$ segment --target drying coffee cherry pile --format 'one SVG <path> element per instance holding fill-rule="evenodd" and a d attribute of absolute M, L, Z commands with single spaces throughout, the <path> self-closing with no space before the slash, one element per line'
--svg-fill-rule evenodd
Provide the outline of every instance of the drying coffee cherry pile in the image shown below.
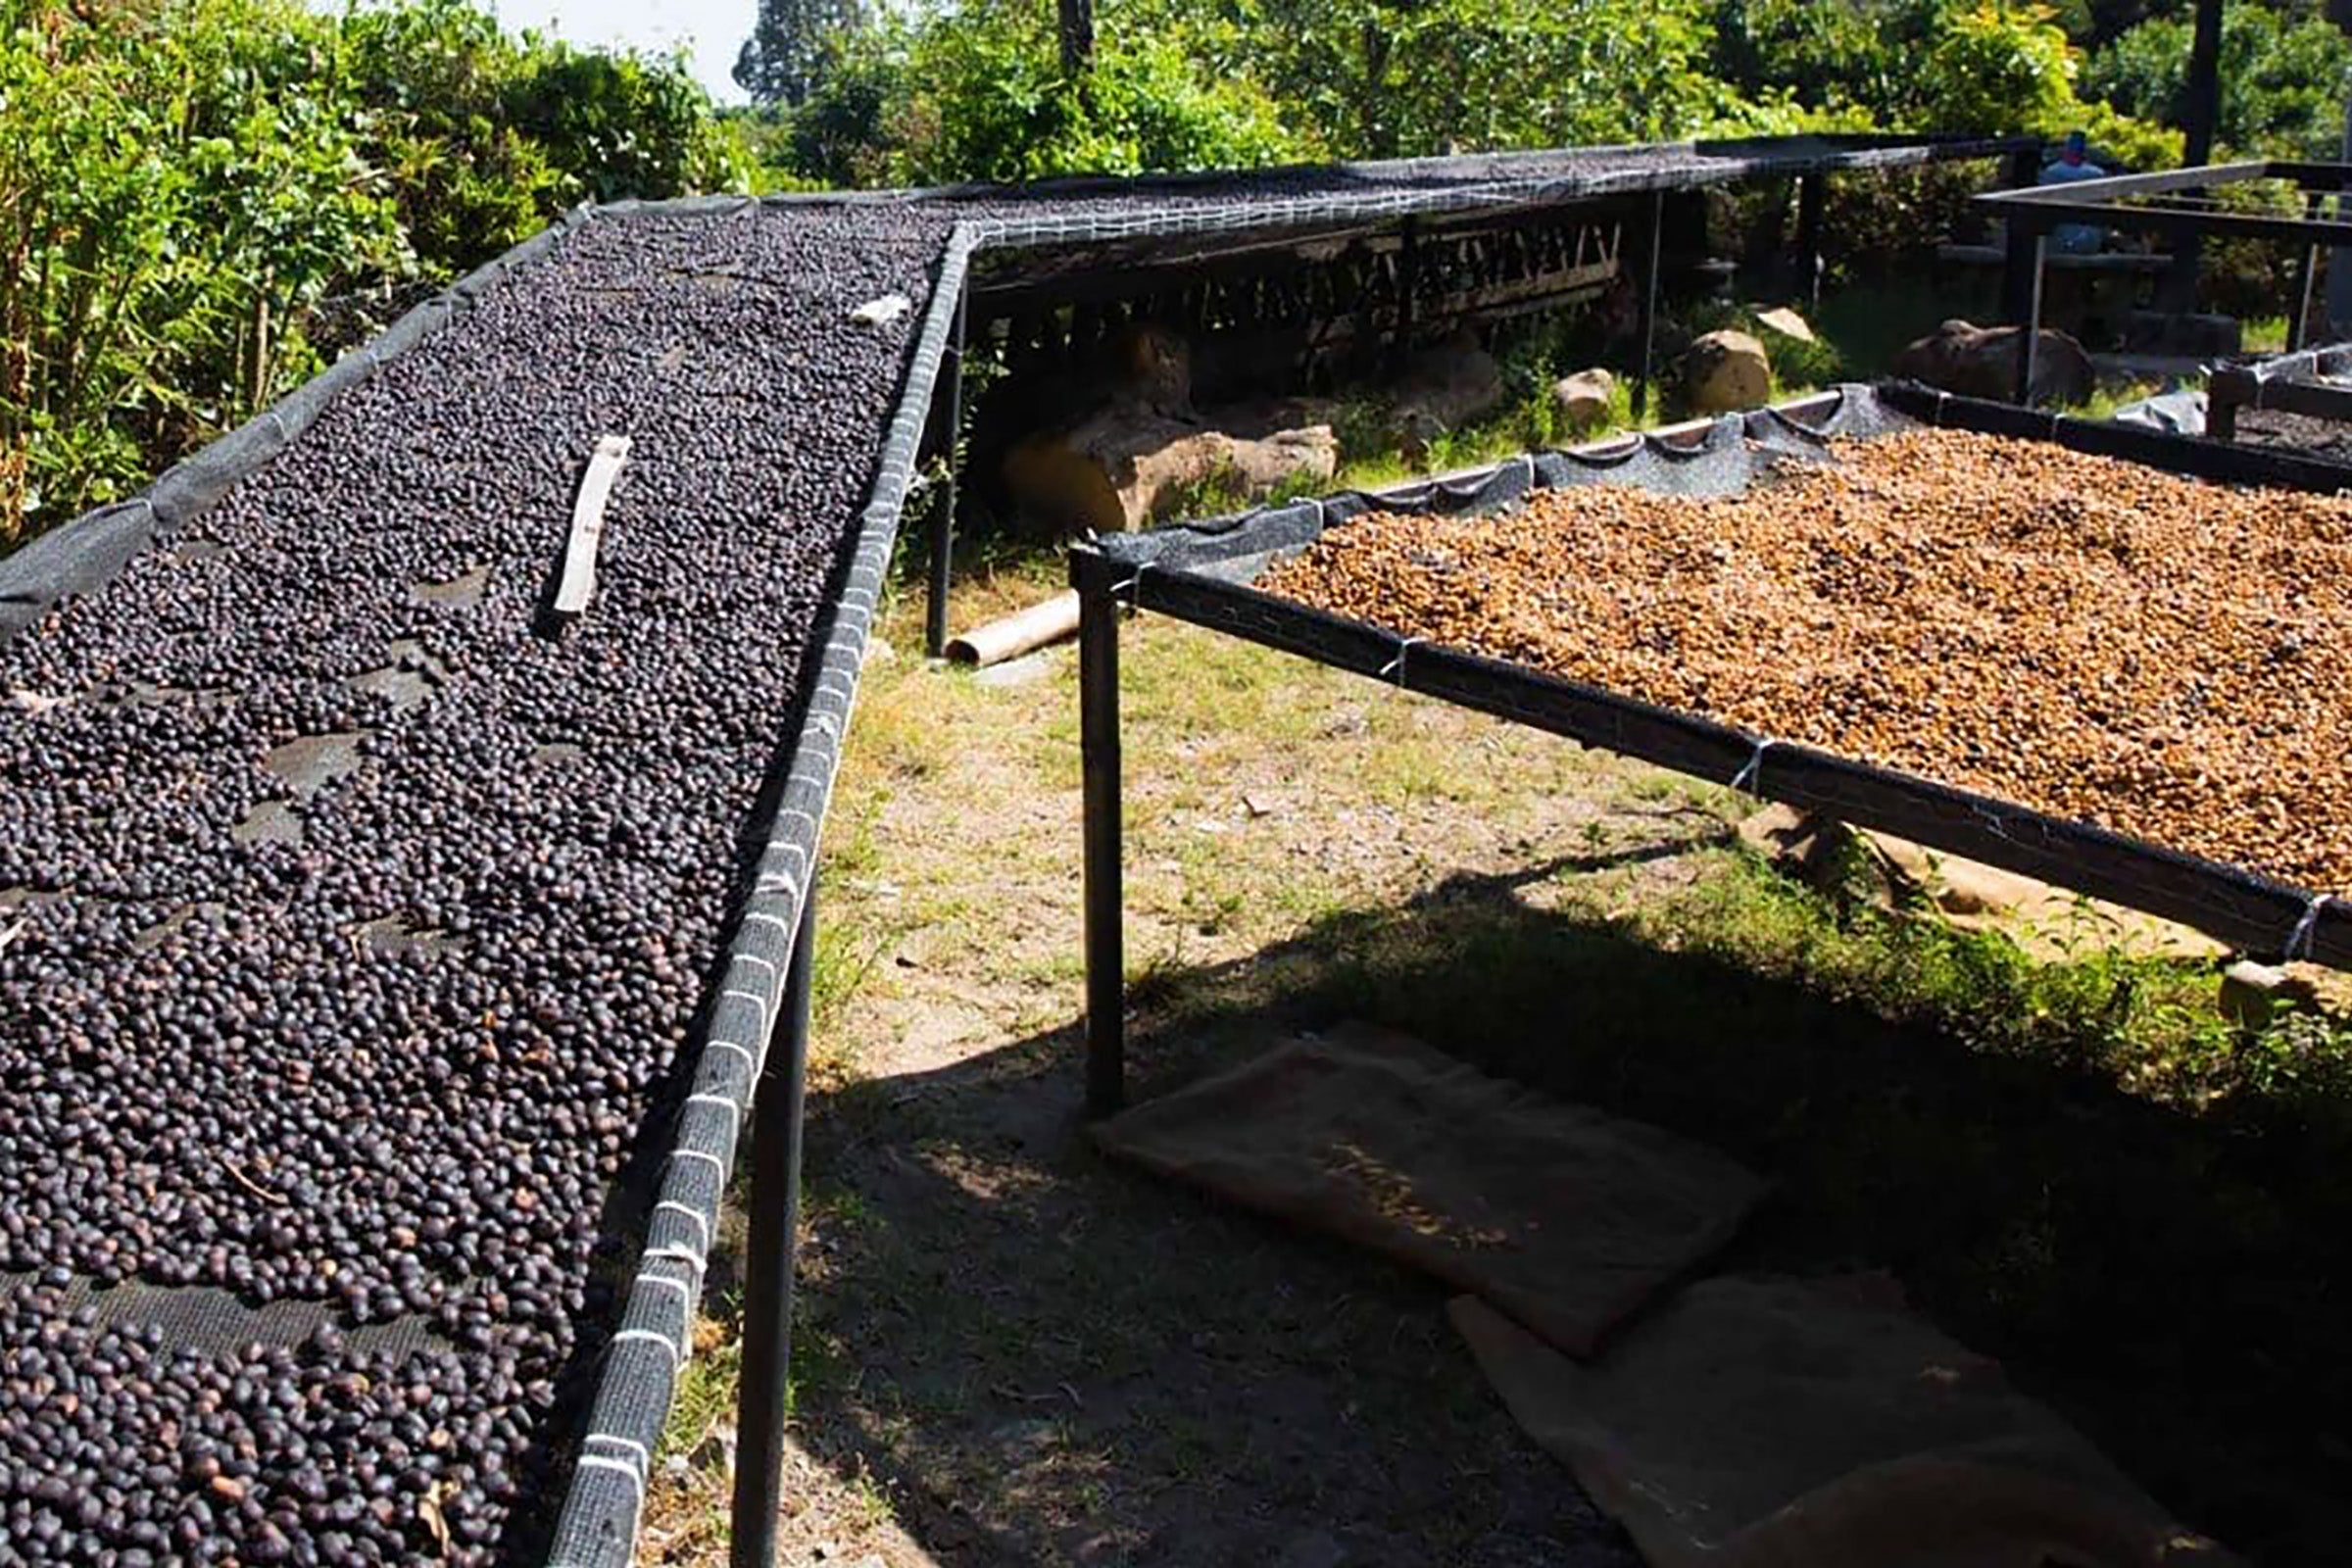
<path fill-rule="evenodd" d="M 1548 670 L 1598 687 L 1964 787 L 2335 895 L 2352 894 L 2352 689 L 2343 678 L 2343 653 L 2352 636 L 2352 499 L 2208 484 L 2044 444 L 1954 431 L 1920 430 L 1838 447 L 1834 464 L 1803 466 L 1736 499 L 1698 501 L 1614 485 L 1541 492 L 1505 516 L 1467 518 L 1372 514 L 1336 529 L 1263 580 L 1268 591 L 1435 642 Z"/>
<path fill-rule="evenodd" d="M 544 1476 L 524 1472 L 530 1394 L 517 1386 L 514 1357 L 430 1351 L 393 1361 L 348 1350 L 331 1329 L 295 1348 L 253 1347 L 232 1356 L 172 1349 L 155 1330 L 97 1329 L 44 1290 L 0 1293 L 0 1525 L 11 1559 L 155 1568 L 169 1562 L 356 1564 L 439 1555 L 472 1561 L 493 1544 L 501 1515 Z"/>
<path fill-rule="evenodd" d="M 630 1250 L 605 1211 L 625 1154 L 667 1127 L 688 1034 L 715 963 L 758 790 L 792 723 L 812 629 L 866 494 L 953 214 L 868 206 L 597 220 L 335 404 L 289 452 L 97 590 L 0 648 L 0 1270 L 24 1281 L 221 1285 L 250 1301 L 320 1299 L 347 1325 L 421 1316 L 437 1348 L 395 1369 L 318 1345 L 226 1358 L 71 1326 L 53 1295 L 23 1282 L 0 1299 L 0 1552 L 69 1562 L 479 1560 L 543 1529 L 558 1488 L 513 1489 L 526 1446 L 548 1443 L 555 1380 L 618 1304 L 591 1257 Z M 589 613 L 558 637 L 535 628 L 588 454 L 606 431 L 634 438 L 610 505 Z M 857 306 L 895 291 L 917 307 L 882 327 L 853 321 Z"/>

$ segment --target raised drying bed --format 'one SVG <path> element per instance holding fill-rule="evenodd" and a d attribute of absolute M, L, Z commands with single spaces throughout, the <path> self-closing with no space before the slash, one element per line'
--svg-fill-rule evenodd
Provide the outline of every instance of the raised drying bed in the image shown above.
<path fill-rule="evenodd" d="M 1102 1111 L 1122 1100 L 1117 616 L 1124 609 L 1160 612 L 1696 776 L 1907 838 L 2189 924 L 2249 951 L 2352 968 L 2352 906 L 2330 894 L 2022 803 L 1733 722 L 1415 635 L 1389 612 L 1376 576 L 1349 586 L 1357 615 L 1337 614 L 1267 590 L 1268 571 L 1370 513 L 1482 514 L 1526 505 L 1530 496 L 1581 485 L 1635 485 L 1695 497 L 1731 497 L 1779 479 L 1787 465 L 1835 461 L 1834 437 L 1867 439 L 1921 426 L 2013 437 L 2206 481 L 2332 494 L 2343 485 L 2343 471 L 2324 463 L 2044 415 L 1899 386 L 1851 389 L 1790 408 L 1575 454 L 1544 454 L 1378 496 L 1349 494 L 1201 523 L 1103 539 L 1072 553 L 1071 577 L 1082 598 L 1082 715 L 1086 751 L 1090 1102 Z M 2016 680 L 2034 682 L 2035 651 L 2020 646 Z M 1401 579 L 1391 585 L 1397 613 L 1409 613 L 1414 589 Z M 2328 701 L 2335 696 L 2324 658 L 2308 677 Z M 1313 572 L 1302 563 L 1275 574 L 1305 586 Z M 2345 823 L 2315 819 L 2308 830 L 2341 837 Z M 1544 611 L 1519 605 L 1516 617 L 1541 627 Z M 2280 767 L 2320 761 L 2280 756 Z"/>

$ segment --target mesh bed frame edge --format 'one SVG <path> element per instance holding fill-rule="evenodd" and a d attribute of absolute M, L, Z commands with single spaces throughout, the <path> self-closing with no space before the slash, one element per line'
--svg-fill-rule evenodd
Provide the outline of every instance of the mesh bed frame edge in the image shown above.
<path fill-rule="evenodd" d="M 2337 421 L 2352 421 L 2352 387 L 2335 383 L 2352 371 L 2352 343 L 2333 343 L 2215 367 L 2208 376 L 2208 433 L 2222 441 L 2234 440 L 2238 413 L 2267 410 Z"/>
<path fill-rule="evenodd" d="M 2215 481 L 2321 491 L 2346 489 L 2345 469 L 2323 461 L 2039 413 L 1901 384 L 1846 387 L 1828 397 L 1571 452 L 1521 456 L 1488 467 L 1372 493 L 1353 492 L 1134 534 L 1107 536 L 1070 552 L 1070 580 L 1081 596 L 1081 739 L 1085 784 L 1088 1095 L 1090 1112 L 1106 1115 L 1124 1102 L 1117 646 L 1118 615 L 1147 610 L 1752 794 L 1878 829 L 2188 924 L 2246 950 L 2352 969 L 2352 903 L 1973 791 L 1762 735 L 1519 665 L 1400 636 L 1396 631 L 1282 599 L 1250 585 L 1267 563 L 1303 549 L 1325 529 L 1371 511 L 1472 513 L 1495 509 L 1541 487 L 1633 482 L 1698 495 L 1741 485 L 1756 462 L 1747 453 L 1817 449 L 1827 438 L 1921 424 L 2038 440 Z"/>

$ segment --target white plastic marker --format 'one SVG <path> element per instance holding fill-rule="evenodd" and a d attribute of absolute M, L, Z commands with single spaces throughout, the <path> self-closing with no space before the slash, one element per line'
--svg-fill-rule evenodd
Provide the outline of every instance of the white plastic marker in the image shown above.
<path fill-rule="evenodd" d="M 596 565 L 608 497 L 632 445 L 628 437 L 609 434 L 600 437 L 582 480 L 575 503 L 562 575 L 554 605 L 556 613 L 573 616 L 583 613 L 596 585 Z"/>

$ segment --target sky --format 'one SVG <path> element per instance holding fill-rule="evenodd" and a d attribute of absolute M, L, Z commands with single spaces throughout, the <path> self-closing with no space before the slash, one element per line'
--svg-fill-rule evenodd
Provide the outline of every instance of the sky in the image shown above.
<path fill-rule="evenodd" d="M 720 103 L 735 104 L 747 101 L 730 76 L 737 53 L 754 25 L 758 0 L 489 0 L 490 7 L 509 29 L 534 27 L 581 45 L 622 44 L 659 51 L 683 42 L 690 48 L 695 74 Z"/>

